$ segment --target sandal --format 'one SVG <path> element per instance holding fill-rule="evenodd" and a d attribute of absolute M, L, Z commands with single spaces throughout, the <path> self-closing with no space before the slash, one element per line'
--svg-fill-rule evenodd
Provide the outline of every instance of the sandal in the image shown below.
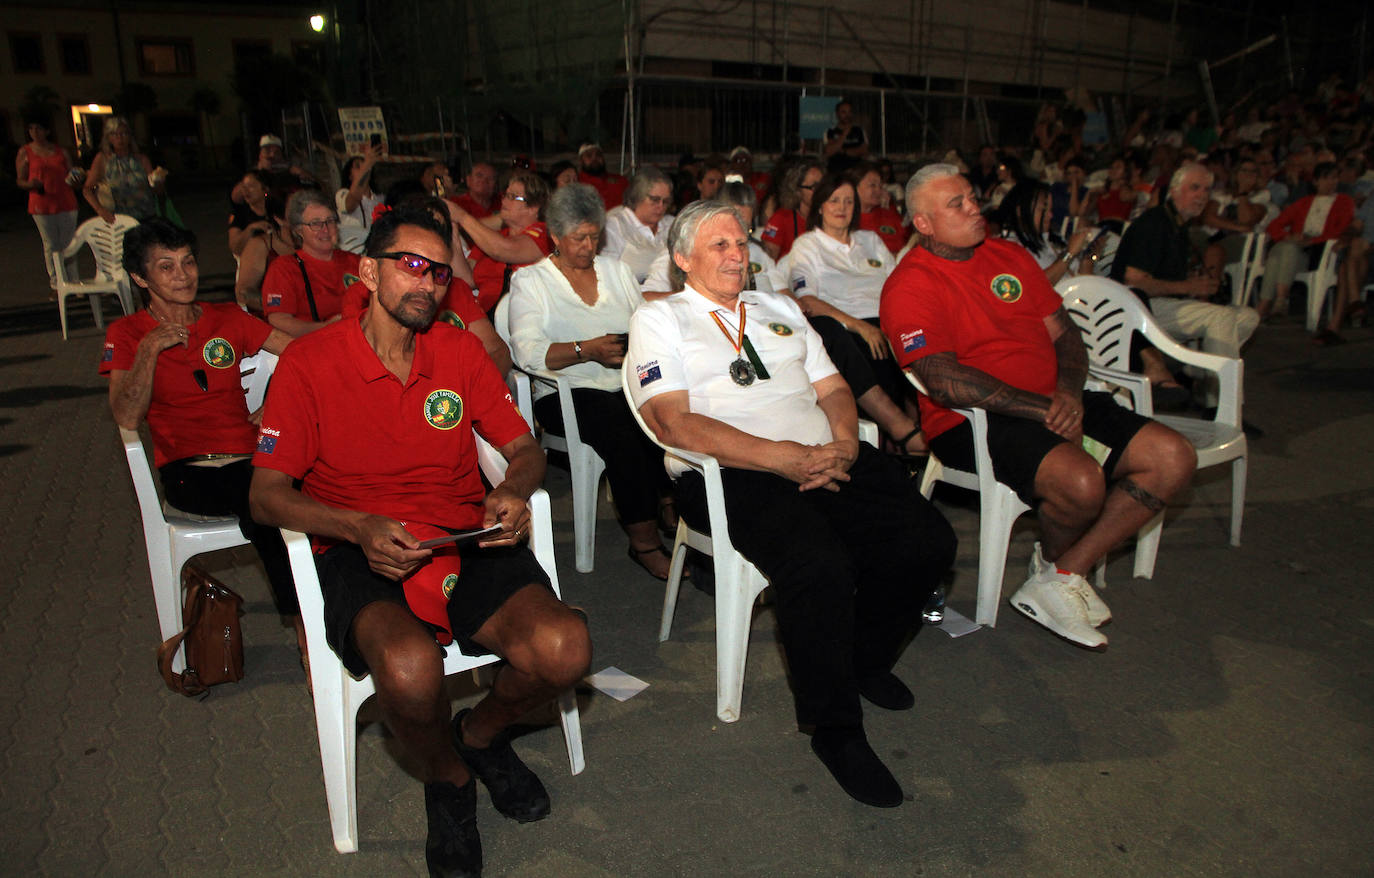
<path fill-rule="evenodd" d="M 929 456 L 929 449 L 925 448 L 917 452 L 911 452 L 907 450 L 908 443 L 914 438 L 921 434 L 921 427 L 917 427 L 899 439 L 887 437 L 887 441 L 893 449 L 889 453 L 905 462 L 924 462 Z M 924 437 L 921 444 L 925 445 Z"/>
<path fill-rule="evenodd" d="M 652 576 L 660 581 L 667 582 L 668 575 L 659 576 L 645 563 L 644 557 L 657 552 L 671 561 L 671 554 L 662 544 L 647 548 L 639 549 L 629 546 L 627 553 L 629 558 Z M 687 578 L 685 569 L 683 579 Z"/>

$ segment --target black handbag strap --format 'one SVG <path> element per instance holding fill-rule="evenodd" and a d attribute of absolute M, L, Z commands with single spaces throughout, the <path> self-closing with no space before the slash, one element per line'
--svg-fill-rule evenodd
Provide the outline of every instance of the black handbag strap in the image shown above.
<path fill-rule="evenodd" d="M 306 267 L 302 259 L 298 253 L 292 253 L 301 273 L 305 286 L 305 291 L 309 306 L 312 319 L 315 322 L 320 322 L 320 318 L 313 293 L 312 288 Z"/>

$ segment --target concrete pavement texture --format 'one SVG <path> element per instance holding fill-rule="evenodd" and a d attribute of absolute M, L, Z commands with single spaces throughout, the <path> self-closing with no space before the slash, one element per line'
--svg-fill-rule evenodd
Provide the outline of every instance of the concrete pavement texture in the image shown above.
<path fill-rule="evenodd" d="M 1374 684 L 1374 540 L 1374 331 L 1351 330 L 1347 346 L 1320 349 L 1293 323 L 1262 328 L 1246 361 L 1247 418 L 1267 432 L 1252 443 L 1243 546 L 1227 545 L 1229 467 L 1204 471 L 1169 515 L 1153 580 L 1132 579 L 1130 546 L 1112 556 L 1104 595 L 1114 612 L 1108 651 L 1090 654 L 1055 638 L 1003 604 L 998 626 L 956 639 L 923 629 L 895 668 L 916 692 L 917 708 L 901 714 L 866 708 L 869 737 L 908 795 L 900 808 L 876 811 L 851 801 L 827 775 L 796 728 L 772 611 L 761 607 L 754 619 L 740 721 L 726 725 L 715 718 L 713 601 L 685 587 L 670 640 L 656 642 L 663 587 L 628 561 L 609 503 L 601 499 L 594 573 L 574 572 L 569 477 L 549 467 L 564 597 L 588 610 L 599 669 L 613 665 L 650 683 L 642 694 L 620 703 L 589 688 L 580 692 L 587 770 L 571 777 L 556 724 L 520 736 L 516 748 L 548 785 L 555 806 L 549 819 L 525 826 L 500 818 L 478 794 L 488 876 L 826 875 L 1227 876 L 1368 875 L 1374 872 Z M 0 875 L 424 875 L 423 791 L 368 704 L 358 744 L 359 852 L 341 856 L 332 847 L 311 703 L 290 631 L 278 622 L 257 558 L 246 547 L 202 556 L 198 563 L 245 595 L 246 679 L 192 700 L 168 692 L 155 671 L 156 621 L 137 506 L 96 365 L 102 340 L 84 304 L 74 306 L 72 337 L 64 343 L 46 291 L 36 230 L 22 211 L 0 212 L 0 477 L 7 509 L 3 546 L 7 575 L 0 606 Z M 223 187 L 179 194 L 177 206 L 202 236 L 206 294 L 222 296 L 231 264 L 223 243 Z M 972 617 L 977 568 L 977 503 L 954 491 L 936 497 L 961 537 L 949 605 Z M 1037 529 L 1023 517 L 1009 552 L 1004 595 L 1018 585 Z"/>

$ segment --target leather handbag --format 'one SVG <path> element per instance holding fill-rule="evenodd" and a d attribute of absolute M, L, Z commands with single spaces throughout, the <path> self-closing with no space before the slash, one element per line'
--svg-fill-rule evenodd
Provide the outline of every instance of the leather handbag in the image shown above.
<path fill-rule="evenodd" d="M 183 570 L 182 581 L 185 598 L 183 617 L 186 627 L 158 647 L 157 659 L 160 672 L 170 690 L 188 696 L 199 695 L 212 686 L 228 682 L 237 682 L 243 678 L 243 646 L 240 622 L 242 599 L 236 592 L 198 568 L 188 565 Z M 179 675 L 172 671 L 172 660 L 183 640 L 186 647 L 186 668 Z"/>

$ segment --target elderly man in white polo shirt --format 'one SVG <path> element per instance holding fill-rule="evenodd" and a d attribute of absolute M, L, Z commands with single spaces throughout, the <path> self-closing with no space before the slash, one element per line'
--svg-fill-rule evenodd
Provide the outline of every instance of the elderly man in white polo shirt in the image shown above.
<path fill-rule="evenodd" d="M 778 624 L 791 675 L 798 723 L 815 729 L 811 747 L 847 793 L 865 804 L 893 808 L 902 802 L 902 789 L 865 740 L 859 696 L 889 710 L 910 709 L 915 697 L 892 672 L 902 644 L 915 626 L 924 603 L 952 562 L 956 542 L 952 529 L 894 462 L 858 441 L 855 400 L 794 300 L 777 294 L 743 291 L 748 262 L 747 233 L 734 207 L 717 202 L 695 202 L 681 212 L 669 240 L 676 294 L 642 305 L 631 319 L 627 363 L 633 400 L 649 427 L 667 444 L 712 455 L 720 461 L 731 540 L 774 586 Z M 704 486 L 698 473 L 675 473 L 678 512 L 696 527 L 706 525 Z"/>
<path fill-rule="evenodd" d="M 675 218 L 666 212 L 672 201 L 672 183 L 663 172 L 654 167 L 645 167 L 634 176 L 626 193 L 624 204 L 607 211 L 605 226 L 605 243 L 601 255 L 622 261 L 632 270 L 638 283 L 643 284 L 656 257 L 667 248 L 666 242 Z"/>

